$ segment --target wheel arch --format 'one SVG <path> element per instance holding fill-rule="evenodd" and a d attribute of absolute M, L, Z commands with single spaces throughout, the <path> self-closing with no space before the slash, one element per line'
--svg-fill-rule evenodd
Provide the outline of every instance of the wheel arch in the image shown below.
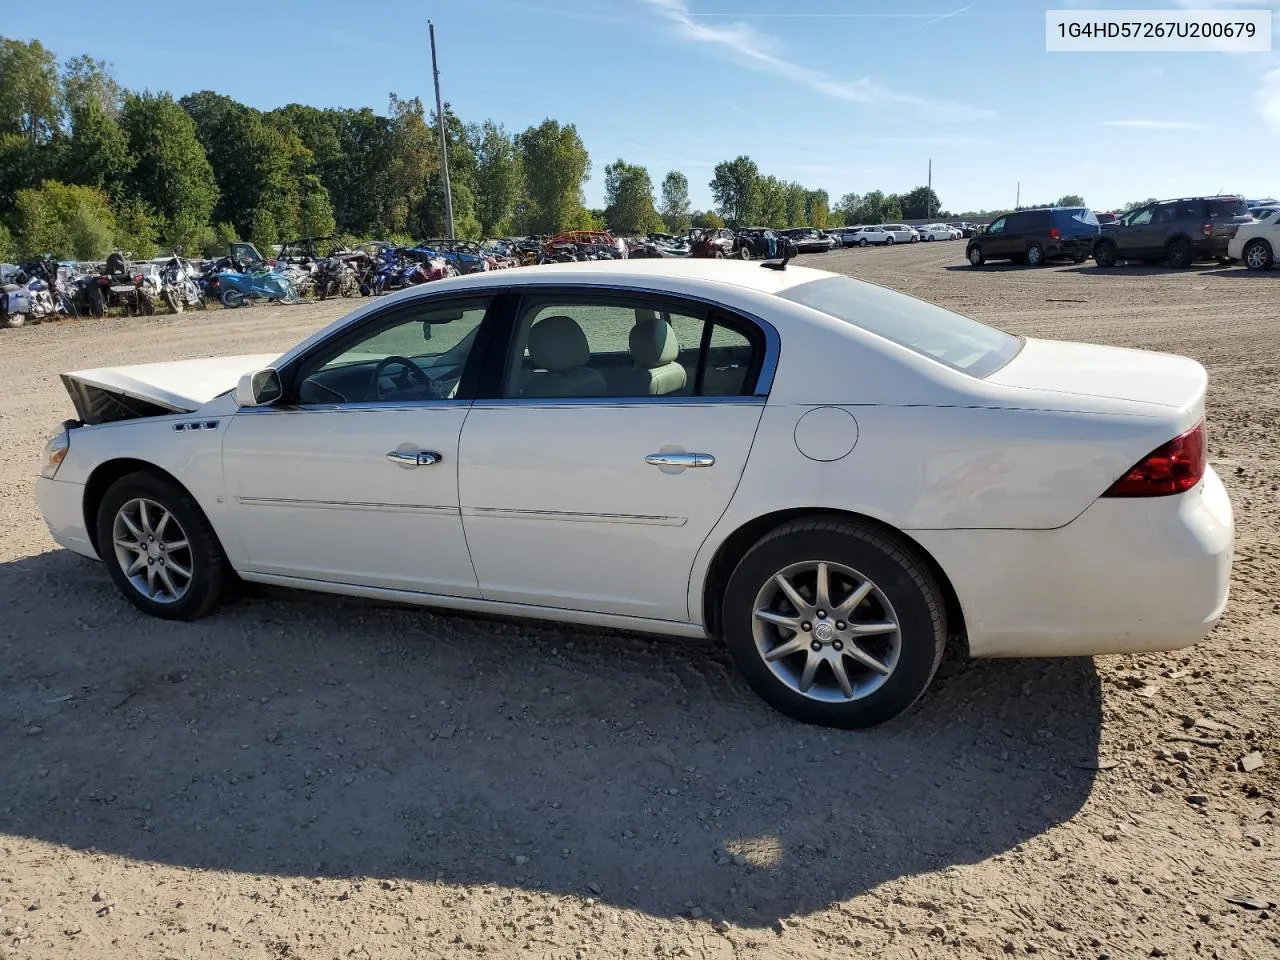
<path fill-rule="evenodd" d="M 98 556 L 103 556 L 98 544 L 97 525 L 97 515 L 106 492 L 112 484 L 124 476 L 137 472 L 148 472 L 160 477 L 180 488 L 198 504 L 191 492 L 180 480 L 167 470 L 151 462 L 129 457 L 121 457 L 105 461 L 93 469 L 85 483 L 82 507 L 86 531 L 90 542 Z"/>
<path fill-rule="evenodd" d="M 939 563 L 921 544 L 907 533 L 873 517 L 851 511 L 800 507 L 774 511 L 754 518 L 741 525 L 724 539 L 715 551 L 703 581 L 701 593 L 703 623 L 709 636 L 718 636 L 721 628 L 720 598 L 734 569 L 752 546 L 771 531 L 786 523 L 801 519 L 818 519 L 852 521 L 878 530 L 904 541 L 933 574 L 944 594 L 951 640 L 961 642 L 967 651 L 967 633 L 963 609 L 951 580 Z"/>

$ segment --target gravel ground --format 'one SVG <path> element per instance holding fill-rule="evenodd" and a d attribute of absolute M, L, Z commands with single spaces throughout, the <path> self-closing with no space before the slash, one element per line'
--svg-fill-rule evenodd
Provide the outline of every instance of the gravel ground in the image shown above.
<path fill-rule="evenodd" d="M 1280 635 L 1279 467 L 1280 277 L 1230 269 L 967 268 L 959 242 L 922 245 L 805 256 L 803 262 L 867 277 L 1022 333 L 1189 353 L 1210 368 L 1210 453 L 1234 497 L 1239 535 L 1231 607 L 1210 639 L 1184 652 L 1136 657 L 970 663 L 949 657 L 929 697 L 905 718 L 872 732 L 842 733 L 799 726 L 768 710 L 746 689 L 716 645 L 451 615 L 278 591 L 257 591 L 197 624 L 147 620 L 119 598 L 100 566 L 53 547 L 35 508 L 34 479 L 43 440 L 72 409 L 56 374 L 87 366 L 279 349 L 342 312 L 341 302 L 147 319 L 65 322 L 0 333 L 0 858 L 0 958 L 630 957 L 1006 956 L 1278 958 L 1280 858 L 1276 640 Z M 1256 753 L 1263 765 L 1245 772 L 1239 761 Z"/>

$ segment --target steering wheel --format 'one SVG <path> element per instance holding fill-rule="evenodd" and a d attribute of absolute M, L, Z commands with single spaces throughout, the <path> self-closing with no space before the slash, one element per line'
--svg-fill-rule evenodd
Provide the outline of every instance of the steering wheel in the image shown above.
<path fill-rule="evenodd" d="M 385 399 L 381 386 L 381 380 L 386 368 L 397 364 L 404 369 L 401 375 L 395 379 L 398 388 L 404 390 L 410 389 L 410 380 L 417 380 L 421 386 L 425 387 L 431 397 L 435 395 L 434 382 L 413 360 L 399 355 L 391 355 L 378 362 L 372 374 L 371 391 L 378 400 Z"/>

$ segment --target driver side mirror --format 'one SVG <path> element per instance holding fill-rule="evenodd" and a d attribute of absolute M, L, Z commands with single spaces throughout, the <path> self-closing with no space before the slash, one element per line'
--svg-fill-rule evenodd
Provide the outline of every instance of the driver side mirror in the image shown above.
<path fill-rule="evenodd" d="M 280 375 L 275 369 L 267 368 L 242 375 L 234 391 L 234 397 L 238 405 L 242 407 L 264 406 L 276 402 L 283 394 Z"/>

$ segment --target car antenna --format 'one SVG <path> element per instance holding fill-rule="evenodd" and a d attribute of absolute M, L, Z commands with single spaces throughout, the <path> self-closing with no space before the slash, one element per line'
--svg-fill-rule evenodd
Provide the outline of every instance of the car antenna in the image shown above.
<path fill-rule="evenodd" d="M 786 269 L 788 263 L 795 255 L 793 251 L 788 249 L 781 259 L 766 260 L 761 263 L 762 267 L 774 270 L 783 271 Z"/>

